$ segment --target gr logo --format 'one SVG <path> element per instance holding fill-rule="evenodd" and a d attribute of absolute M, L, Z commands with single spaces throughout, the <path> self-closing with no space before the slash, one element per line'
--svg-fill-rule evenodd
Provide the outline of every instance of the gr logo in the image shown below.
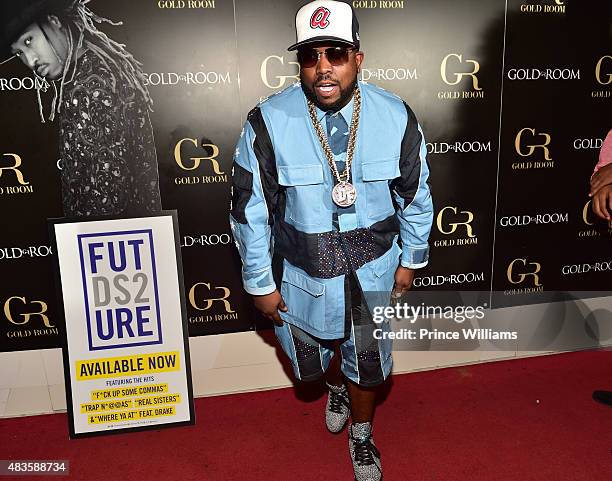
<path fill-rule="evenodd" d="M 203 282 L 198 282 L 191 287 L 188 297 L 191 305 L 194 309 L 201 311 L 206 311 L 212 308 L 215 303 L 221 303 L 225 313 L 235 313 L 229 301 L 229 299 L 231 292 L 229 288 L 222 286 L 214 286 L 209 283 Z"/>
<path fill-rule="evenodd" d="M 284 75 L 277 73 L 274 75 L 271 71 L 276 72 L 288 70 L 285 64 L 284 57 L 280 56 L 272 55 L 264 59 L 261 65 L 260 72 L 263 83 L 270 89 L 280 89 L 284 87 L 288 79 L 299 80 L 300 68 L 299 63 L 295 61 L 286 62 L 287 64 L 295 67 L 298 71 L 293 75 Z"/>
<path fill-rule="evenodd" d="M 443 81 L 447 84 L 453 86 L 459 84 L 465 76 L 471 77 L 473 89 L 477 91 L 483 90 L 479 86 L 477 74 L 480 69 L 480 65 L 478 61 L 466 59 L 464 63 L 462 55 L 454 53 L 450 53 L 442 60 L 441 67 L 441 76 Z M 458 73 L 457 70 L 460 70 L 463 63 L 471 64 L 472 71 L 468 72 Z M 449 79 L 449 75 L 450 71 L 454 75 L 454 79 Z"/>
<path fill-rule="evenodd" d="M 449 235 L 455 233 L 459 226 L 464 226 L 466 231 L 467 236 L 471 238 L 475 237 L 471 224 L 474 219 L 474 214 L 469 211 L 462 211 L 458 212 L 458 207 L 448 206 L 439 211 L 436 221 L 438 229 L 442 234 Z M 460 215 L 464 218 L 463 222 L 452 222 L 448 219 L 455 219 Z"/>
<path fill-rule="evenodd" d="M 29 182 L 25 181 L 23 174 L 20 169 L 22 163 L 22 159 L 18 154 L 10 153 L 6 153 L 1 156 L 11 159 L 13 165 L 7 166 L 0 166 L 0 179 L 5 172 L 12 171 L 20 185 L 29 185 Z"/>
<path fill-rule="evenodd" d="M 605 55 L 599 59 L 596 65 L 595 71 L 596 81 L 602 85 L 607 85 L 612 84 L 612 55 Z M 603 73 L 602 70 L 604 67 L 604 62 L 607 67 L 608 73 Z"/>
<path fill-rule="evenodd" d="M 221 171 L 219 162 L 217 159 L 221 150 L 216 145 L 212 144 L 202 144 L 201 149 L 207 151 L 205 156 L 196 156 L 188 157 L 191 162 L 189 164 L 185 163 L 184 159 L 185 150 L 187 150 L 187 145 L 192 145 L 198 149 L 198 143 L 196 139 L 190 138 L 184 138 L 177 143 L 174 150 L 174 155 L 177 165 L 182 169 L 188 171 L 197 170 L 200 166 L 202 161 L 206 160 L 210 161 L 213 170 L 216 175 L 224 175 L 224 172 Z"/>
<path fill-rule="evenodd" d="M 538 274 L 541 270 L 541 264 L 536 262 L 528 262 L 527 259 L 517 258 L 512 261 L 508 266 L 507 271 L 507 280 L 513 284 L 521 284 L 529 277 L 533 277 L 534 286 L 538 287 L 542 285 L 539 280 Z"/>
<path fill-rule="evenodd" d="M 515 149 L 518 154 L 524 157 L 528 157 L 534 154 L 535 150 L 539 148 L 543 149 L 545 160 L 551 160 L 550 151 L 548 147 L 551 141 L 551 135 L 544 133 L 536 133 L 536 130 L 532 128 L 522 128 L 517 134 L 515 140 Z M 537 137 L 540 140 L 536 140 Z"/>
<path fill-rule="evenodd" d="M 81 234 L 77 235 L 89 347 L 90 351 L 106 349 L 159 344 L 163 343 L 157 271 L 152 229 Z"/>
<path fill-rule="evenodd" d="M 593 226 L 595 224 L 594 219 L 594 215 L 592 212 L 592 199 L 591 199 L 587 201 L 582 210 L 582 219 L 585 224 L 589 226 Z"/>
<path fill-rule="evenodd" d="M 28 301 L 26 297 L 14 296 L 9 298 L 5 301 L 3 310 L 7 320 L 13 324 L 21 326 L 29 323 L 31 319 L 36 318 L 40 319 L 46 328 L 51 328 L 56 327 L 51 322 L 46 313 L 49 308 L 45 302 L 38 300 Z"/>

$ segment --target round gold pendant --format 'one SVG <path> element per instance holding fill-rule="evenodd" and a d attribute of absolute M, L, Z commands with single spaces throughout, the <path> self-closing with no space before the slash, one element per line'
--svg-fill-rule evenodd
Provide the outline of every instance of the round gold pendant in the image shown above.
<path fill-rule="evenodd" d="M 347 182 L 340 182 L 334 186 L 332 192 L 332 196 L 333 200 L 338 206 L 343 207 L 348 207 L 354 204 L 357 194 L 355 187 L 351 183 Z"/>

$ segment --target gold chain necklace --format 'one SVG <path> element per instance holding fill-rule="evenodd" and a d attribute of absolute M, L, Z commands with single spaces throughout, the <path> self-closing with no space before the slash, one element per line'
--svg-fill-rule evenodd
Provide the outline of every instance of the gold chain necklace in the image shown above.
<path fill-rule="evenodd" d="M 359 88 L 355 86 L 354 97 L 354 105 L 348 141 L 345 171 L 341 174 L 338 170 L 326 135 L 317 117 L 315 105 L 308 99 L 307 100 L 310 118 L 319 140 L 331 170 L 337 182 L 332 191 L 332 199 L 339 207 L 348 207 L 355 203 L 357 193 L 355 188 L 350 182 L 351 168 L 355 147 L 361 108 L 361 96 Z"/>

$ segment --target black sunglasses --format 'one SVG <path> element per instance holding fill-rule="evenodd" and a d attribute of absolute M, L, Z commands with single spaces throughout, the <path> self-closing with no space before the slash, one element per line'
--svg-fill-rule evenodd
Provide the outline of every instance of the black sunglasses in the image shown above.
<path fill-rule="evenodd" d="M 349 58 L 349 52 L 355 49 L 354 48 L 340 47 L 330 47 L 320 51 L 310 48 L 299 49 L 297 53 L 298 62 L 302 68 L 310 68 L 315 66 L 319 60 L 321 55 L 325 55 L 327 59 L 332 66 L 340 66 L 346 64 Z"/>

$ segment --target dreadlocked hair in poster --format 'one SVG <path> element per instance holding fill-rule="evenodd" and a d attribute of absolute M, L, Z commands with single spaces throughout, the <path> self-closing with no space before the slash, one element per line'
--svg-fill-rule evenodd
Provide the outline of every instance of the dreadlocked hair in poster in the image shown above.
<path fill-rule="evenodd" d="M 136 60 L 125 48 L 125 44 L 121 44 L 113 40 L 97 28 L 97 24 L 107 23 L 114 26 L 121 26 L 124 22 L 116 22 L 97 15 L 86 6 L 91 0 L 72 0 L 63 10 L 47 13 L 57 15 L 66 27 L 68 52 L 59 84 L 59 91 L 55 82 L 51 82 L 55 91 L 48 120 L 53 121 L 56 113 L 61 111 L 64 87 L 65 83 L 74 80 L 78 67 L 78 54 L 82 48 L 87 48 L 93 53 L 112 71 L 117 71 L 122 78 L 141 93 L 148 107 L 151 112 L 153 103 L 148 90 L 144 84 L 144 77 L 141 63 Z M 40 77 L 35 73 L 41 82 L 41 88 L 37 90 L 39 110 L 42 122 L 45 122 L 40 92 L 48 89 L 49 84 L 46 79 Z M 111 72 L 113 86 L 117 84 L 117 80 Z"/>

